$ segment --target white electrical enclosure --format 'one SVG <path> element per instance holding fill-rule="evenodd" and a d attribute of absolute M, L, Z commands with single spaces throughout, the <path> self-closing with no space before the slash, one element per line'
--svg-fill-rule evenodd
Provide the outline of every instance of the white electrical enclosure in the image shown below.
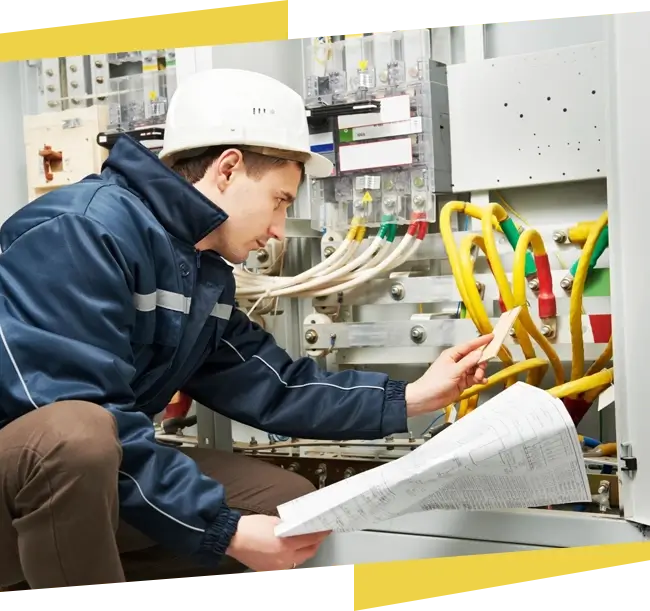
<path fill-rule="evenodd" d="M 578 181 L 605 177 L 607 164 L 605 143 L 606 132 L 605 44 L 601 43 L 562 48 L 538 53 L 491 59 L 450 66 L 448 72 L 452 155 L 452 181 L 456 193 Z"/>
<path fill-rule="evenodd" d="M 611 168 L 608 177 L 608 195 L 610 215 L 610 234 L 616 247 L 612 250 L 612 301 L 614 348 L 616 363 L 616 423 L 620 463 L 626 458 L 636 460 L 636 471 L 620 475 L 625 518 L 650 526 L 650 445 L 647 440 L 650 429 L 650 413 L 647 400 L 647 355 L 650 336 L 647 319 L 650 290 L 644 264 L 644 257 L 648 244 L 647 230 L 650 220 L 646 205 L 647 193 L 646 183 L 650 161 L 648 146 L 650 139 L 650 90 L 638 77 L 650 71 L 650 12 L 609 16 L 608 33 L 609 56 L 607 61 L 609 122 L 608 145 Z"/>

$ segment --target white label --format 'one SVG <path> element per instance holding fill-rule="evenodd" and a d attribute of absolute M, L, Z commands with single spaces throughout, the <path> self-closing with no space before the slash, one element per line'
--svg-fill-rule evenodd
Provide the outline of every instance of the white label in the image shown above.
<path fill-rule="evenodd" d="M 414 117 L 411 120 L 381 125 L 372 125 L 353 129 L 352 139 L 355 141 L 375 139 L 422 133 L 422 121 L 421 117 Z"/>
<path fill-rule="evenodd" d="M 380 99 L 380 108 L 379 112 L 368 113 L 349 115 L 345 115 L 338 117 L 338 129 L 347 129 L 365 126 L 404 121 L 410 120 L 410 97 L 406 95 Z M 355 107 L 362 108 L 365 104 L 361 102 Z"/>
<path fill-rule="evenodd" d="M 598 411 L 600 411 L 614 403 L 615 397 L 614 385 L 613 384 L 599 395 L 598 402 Z"/>
<path fill-rule="evenodd" d="M 339 153 L 340 170 L 344 172 L 395 166 L 409 165 L 413 162 L 411 138 L 404 138 L 395 140 L 375 142 L 364 144 L 340 146 Z"/>
<path fill-rule="evenodd" d="M 381 99 L 380 115 L 383 123 L 406 121 L 410 118 L 410 97 L 405 95 Z"/>

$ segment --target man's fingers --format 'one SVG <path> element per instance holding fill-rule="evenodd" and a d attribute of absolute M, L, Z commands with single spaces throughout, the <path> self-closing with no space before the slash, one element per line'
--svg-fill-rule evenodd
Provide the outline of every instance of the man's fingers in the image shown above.
<path fill-rule="evenodd" d="M 297 567 L 301 565 L 315 556 L 320 546 L 320 543 L 299 550 L 295 553 L 294 557 L 294 561 Z"/>
<path fill-rule="evenodd" d="M 475 350 L 488 344 L 494 337 L 493 333 L 483 335 L 473 339 L 465 343 L 450 349 L 450 356 L 456 361 L 470 354 Z"/>
<path fill-rule="evenodd" d="M 285 544 L 296 550 L 301 549 L 305 549 L 315 545 L 320 545 L 331 533 L 331 531 L 324 531 L 326 532 L 311 533 L 303 535 L 299 535 L 288 537 L 284 539 Z"/>
<path fill-rule="evenodd" d="M 478 365 L 478 361 L 479 361 L 483 352 L 479 349 L 471 352 L 458 361 L 456 366 L 460 373 L 465 373 L 470 375 L 474 375 Z"/>

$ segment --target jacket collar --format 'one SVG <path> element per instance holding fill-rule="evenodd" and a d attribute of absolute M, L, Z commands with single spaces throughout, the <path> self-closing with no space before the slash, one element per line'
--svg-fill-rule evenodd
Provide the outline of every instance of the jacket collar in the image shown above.
<path fill-rule="evenodd" d="M 168 233 L 180 240 L 194 245 L 219 226 L 229 217 L 226 213 L 203 195 L 189 183 L 166 166 L 150 151 L 127 135 L 122 135 L 116 142 L 102 168 L 102 177 L 112 180 L 134 192 L 139 196 Z"/>

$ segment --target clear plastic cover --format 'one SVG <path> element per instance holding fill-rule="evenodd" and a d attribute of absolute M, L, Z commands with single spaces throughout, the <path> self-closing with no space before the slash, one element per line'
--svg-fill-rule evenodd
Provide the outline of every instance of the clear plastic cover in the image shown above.
<path fill-rule="evenodd" d="M 331 107 L 330 122 L 337 175 L 327 179 L 312 181 L 314 225 L 320 229 L 345 230 L 354 218 L 370 228 L 388 222 L 407 224 L 416 219 L 436 220 L 436 193 L 450 187 L 448 155 L 444 143 L 449 140 L 441 135 L 448 112 L 445 84 L 440 82 L 440 74 L 432 75 L 429 29 L 401 32 L 390 32 L 339 40 L 320 38 L 309 41 L 305 63 L 308 107 Z M 362 115 L 341 105 L 365 101 L 379 101 L 379 110 Z M 330 77 L 346 74 L 346 88 L 333 93 Z M 313 86 L 317 82 L 329 85 L 318 90 Z M 317 142 L 324 141 L 321 124 Z M 336 106 L 343 107 L 337 114 Z"/>
<path fill-rule="evenodd" d="M 117 129 L 126 131 L 148 126 L 164 124 L 169 100 L 174 92 L 176 82 L 175 75 L 175 68 L 169 68 L 165 70 L 159 70 L 110 79 L 110 91 L 108 95 L 110 112 L 109 129 Z"/>

